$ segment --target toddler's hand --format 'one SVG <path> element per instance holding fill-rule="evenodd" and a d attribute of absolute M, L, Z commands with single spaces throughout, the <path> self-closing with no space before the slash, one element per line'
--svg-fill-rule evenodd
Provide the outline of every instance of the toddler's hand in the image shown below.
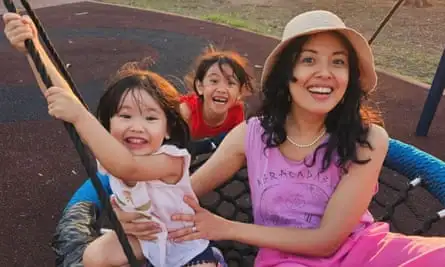
<path fill-rule="evenodd" d="M 44 94 L 48 103 L 48 114 L 56 118 L 63 120 L 68 122 L 74 124 L 88 111 L 82 104 L 76 96 L 69 90 L 57 87 L 52 87 L 45 91 Z"/>
<path fill-rule="evenodd" d="M 27 16 L 22 16 L 18 14 L 14 13 L 4 13 L 3 16 L 3 20 L 5 24 L 4 32 L 11 45 L 20 52 L 27 53 L 27 51 L 24 44 L 25 40 L 29 39 L 33 40 L 36 45 L 38 43 L 37 32 L 36 28 L 34 24 L 31 19 Z"/>

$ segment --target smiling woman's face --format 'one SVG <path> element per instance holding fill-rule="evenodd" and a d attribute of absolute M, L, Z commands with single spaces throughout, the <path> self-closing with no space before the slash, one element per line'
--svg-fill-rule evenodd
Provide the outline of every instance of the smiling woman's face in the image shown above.
<path fill-rule="evenodd" d="M 327 32 L 312 35 L 308 41 L 303 45 L 302 50 L 296 61 L 293 71 L 294 81 L 288 82 L 294 108 L 319 115 L 327 114 L 341 101 L 346 91 L 349 80 L 349 57 L 347 48 L 339 37 L 334 32 Z"/>

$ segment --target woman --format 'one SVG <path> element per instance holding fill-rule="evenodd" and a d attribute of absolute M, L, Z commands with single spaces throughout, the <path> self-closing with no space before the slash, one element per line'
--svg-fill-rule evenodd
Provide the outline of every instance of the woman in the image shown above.
<path fill-rule="evenodd" d="M 334 14 L 324 11 L 313 11 L 298 15 L 286 25 L 282 40 L 272 52 L 265 63 L 261 81 L 264 97 L 259 115 L 241 124 L 230 132 L 213 155 L 192 177 L 192 187 L 197 196 L 201 196 L 228 180 L 243 165 L 247 164 L 254 218 L 254 224 L 235 222 L 213 215 L 188 198 L 184 199 L 195 211 L 196 215 L 178 214 L 173 219 L 194 222 L 194 226 L 171 232 L 169 237 L 179 242 L 201 238 L 213 240 L 233 240 L 260 247 L 255 266 L 434 266 L 445 260 L 445 238 L 411 237 L 390 233 L 387 223 L 376 223 L 367 208 L 378 187 L 378 178 L 388 147 L 388 135 L 382 127 L 380 118 L 361 102 L 375 88 L 377 80 L 372 52 L 366 40 L 357 32 L 349 28 Z M 119 212 L 119 217 L 126 232 L 147 239 L 152 238 L 153 228 L 150 224 L 132 223 L 138 216 Z"/>
<path fill-rule="evenodd" d="M 201 207 L 190 198 L 185 198 L 186 202 L 195 209 L 196 215 L 178 214 L 173 219 L 194 222 L 194 226 L 170 232 L 170 238 L 180 242 L 202 238 L 213 240 L 233 240 L 260 248 L 254 266 L 434 266 L 445 260 L 445 239 L 407 236 L 391 233 L 387 223 L 376 223 L 368 209 L 372 197 L 377 189 L 379 176 L 388 148 L 389 139 L 379 117 L 361 102 L 375 88 L 377 80 L 372 52 L 365 38 L 356 31 L 345 26 L 341 19 L 328 11 L 312 11 L 298 15 L 286 25 L 282 40 L 267 58 L 262 75 L 263 104 L 258 116 L 250 119 L 230 132 L 207 163 L 192 175 L 193 189 L 198 196 L 205 194 L 226 181 L 243 165 L 247 164 L 254 219 L 254 224 L 230 221 L 212 214 Z"/>

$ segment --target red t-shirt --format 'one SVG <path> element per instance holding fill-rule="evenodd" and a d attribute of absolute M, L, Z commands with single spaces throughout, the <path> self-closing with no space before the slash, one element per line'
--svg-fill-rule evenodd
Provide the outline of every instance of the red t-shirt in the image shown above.
<path fill-rule="evenodd" d="M 203 106 L 202 102 L 196 94 L 192 94 L 186 95 L 180 97 L 180 102 L 187 104 L 190 111 L 191 115 L 189 119 L 189 124 L 190 132 L 192 139 L 196 140 L 208 137 L 212 137 L 220 134 L 228 132 L 244 120 L 244 116 L 243 105 L 239 103 L 235 105 L 228 110 L 228 114 L 224 122 L 220 125 L 216 127 L 212 127 L 206 124 L 203 118 L 203 111 L 202 113 Z"/>

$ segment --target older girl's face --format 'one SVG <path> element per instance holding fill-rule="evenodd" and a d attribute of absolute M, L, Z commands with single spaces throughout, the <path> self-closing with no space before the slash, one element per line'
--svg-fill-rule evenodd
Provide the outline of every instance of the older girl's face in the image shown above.
<path fill-rule="evenodd" d="M 342 99 L 348 86 L 349 78 L 349 57 L 347 49 L 339 37 L 331 32 L 312 35 L 302 48 L 302 52 L 297 59 L 293 71 L 293 75 L 296 80 L 288 82 L 294 108 L 318 115 L 325 115 L 335 107 Z"/>

